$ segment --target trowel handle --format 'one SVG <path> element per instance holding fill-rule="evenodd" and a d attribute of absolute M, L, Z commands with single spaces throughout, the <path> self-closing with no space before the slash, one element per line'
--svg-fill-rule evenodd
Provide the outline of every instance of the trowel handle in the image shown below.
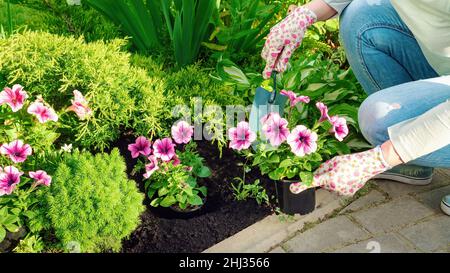
<path fill-rule="evenodd" d="M 273 92 L 272 90 L 271 95 L 268 102 L 271 104 L 273 104 L 275 101 L 277 94 L 277 88 L 276 90 L 277 84 L 277 71 L 273 70 L 271 74 L 272 80 L 273 78 Z"/>

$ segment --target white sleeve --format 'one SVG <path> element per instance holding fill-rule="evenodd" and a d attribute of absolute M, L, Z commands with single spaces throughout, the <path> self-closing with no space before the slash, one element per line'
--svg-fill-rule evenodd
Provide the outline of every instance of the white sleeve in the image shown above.
<path fill-rule="evenodd" d="M 402 160 L 406 163 L 440 149 L 450 144 L 450 99 L 445 102 L 440 104 L 418 117 L 411 119 L 405 121 L 388 128 L 389 137 L 395 149 Z M 450 77 L 441 77 L 441 80 L 447 80 L 450 86 Z"/>
<path fill-rule="evenodd" d="M 341 14 L 341 12 L 353 1 L 351 0 L 324 0 L 324 2 L 325 2 L 334 9 L 339 13 L 337 14 Z"/>

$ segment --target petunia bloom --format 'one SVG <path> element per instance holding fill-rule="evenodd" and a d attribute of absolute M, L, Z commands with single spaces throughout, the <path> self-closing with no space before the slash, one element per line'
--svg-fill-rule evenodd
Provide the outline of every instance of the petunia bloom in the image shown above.
<path fill-rule="evenodd" d="M 343 141 L 344 138 L 348 135 L 349 131 L 348 127 L 346 123 L 346 119 L 336 116 L 332 116 L 330 119 L 330 121 L 333 127 L 330 130 L 330 132 L 335 134 L 336 139 L 340 140 L 338 141 Z"/>
<path fill-rule="evenodd" d="M 15 112 L 19 111 L 23 106 L 25 101 L 28 97 L 28 95 L 26 91 L 24 91 L 22 86 L 18 84 L 16 84 L 12 88 L 5 87 L 3 91 L 1 92 L 0 93 L 0 105 L 7 104 L 11 107 L 12 111 Z"/>
<path fill-rule="evenodd" d="M 316 133 L 308 129 L 302 125 L 297 125 L 291 132 L 287 139 L 287 141 L 290 146 L 293 153 L 298 156 L 304 156 L 313 153 L 317 150 L 317 141 L 318 137 Z"/>
<path fill-rule="evenodd" d="M 328 110 L 327 106 L 323 103 L 321 102 L 317 102 L 316 105 L 316 107 L 320 110 L 321 114 L 321 119 L 320 117 L 319 122 L 322 122 L 326 120 L 330 120 L 330 118 L 328 114 Z"/>
<path fill-rule="evenodd" d="M 142 136 L 141 136 L 137 138 L 134 144 L 129 144 L 128 146 L 128 150 L 131 152 L 132 158 L 136 158 L 139 157 L 140 154 L 144 156 L 149 156 L 152 151 L 151 148 L 151 142 L 146 138 Z"/>
<path fill-rule="evenodd" d="M 233 128 L 230 128 L 228 132 L 230 140 L 230 148 L 240 151 L 240 150 L 249 148 L 252 143 L 256 140 L 256 133 L 255 133 L 249 129 L 249 125 L 246 121 L 242 121 L 238 123 L 237 127 Z"/>
<path fill-rule="evenodd" d="M 40 123 L 44 123 L 50 120 L 54 121 L 58 121 L 58 117 L 54 110 L 52 108 L 45 106 L 42 102 L 38 101 L 34 101 L 28 108 L 27 111 L 28 113 L 36 116 Z"/>
<path fill-rule="evenodd" d="M 144 175 L 143 174 L 144 178 L 148 179 L 153 173 L 159 169 L 158 162 L 158 161 L 155 155 L 152 155 L 148 157 L 148 158 L 150 162 L 144 166 L 146 171 Z"/>
<path fill-rule="evenodd" d="M 306 104 L 310 102 L 310 98 L 307 96 L 297 96 L 297 94 L 292 91 L 289 91 L 283 90 L 279 93 L 281 94 L 288 97 L 290 101 L 290 106 L 293 107 L 300 102 L 306 103 Z"/>
<path fill-rule="evenodd" d="M 262 130 L 266 138 L 269 139 L 271 145 L 276 147 L 282 144 L 287 138 L 289 134 L 289 130 L 287 126 L 288 125 L 288 121 L 280 116 L 278 113 L 272 113 L 266 118 L 265 116 L 262 120 L 265 122 L 262 125 Z"/>
<path fill-rule="evenodd" d="M 89 107 L 87 101 L 80 91 L 76 90 L 73 91 L 74 96 L 74 100 L 71 100 L 72 105 L 68 108 L 69 111 L 73 111 L 80 119 L 81 120 L 83 120 L 92 115 L 92 111 Z"/>
<path fill-rule="evenodd" d="M 23 172 L 20 172 L 17 168 L 12 166 L 9 166 L 4 168 L 4 170 L 0 172 L 0 196 L 5 195 L 9 195 L 14 191 L 16 187 L 20 182 L 20 178 L 23 174 Z"/>
<path fill-rule="evenodd" d="M 191 140 L 193 133 L 193 127 L 186 122 L 184 121 L 179 121 L 176 125 L 172 126 L 171 131 L 172 137 L 177 144 L 182 144 L 182 143 L 186 144 L 191 141 Z"/>
<path fill-rule="evenodd" d="M 46 187 L 50 186 L 52 179 L 52 177 L 48 175 L 45 171 L 41 170 L 39 170 L 35 172 L 29 172 L 29 176 L 35 180 L 35 186 L 41 185 L 48 186 Z"/>
<path fill-rule="evenodd" d="M 8 144 L 3 144 L 0 148 L 0 152 L 1 154 L 9 156 L 10 159 L 15 163 L 20 163 L 25 161 L 28 156 L 32 154 L 32 149 L 30 145 L 26 144 L 24 144 L 22 140 L 15 140 Z"/>
<path fill-rule="evenodd" d="M 161 159 L 162 161 L 167 162 L 171 160 L 175 155 L 175 145 L 172 141 L 171 138 L 165 138 L 161 140 L 157 139 L 153 145 L 154 154 L 156 157 Z"/>

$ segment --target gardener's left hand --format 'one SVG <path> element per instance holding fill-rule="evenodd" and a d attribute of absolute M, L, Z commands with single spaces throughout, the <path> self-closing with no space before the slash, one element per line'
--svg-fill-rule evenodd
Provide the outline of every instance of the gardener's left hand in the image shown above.
<path fill-rule="evenodd" d="M 291 185 L 290 190 L 294 193 L 299 193 L 311 187 L 321 187 L 328 190 L 337 192 L 342 195 L 354 195 L 357 191 L 363 187 L 368 180 L 378 174 L 382 173 L 391 168 L 388 163 L 384 160 L 381 147 L 379 146 L 375 148 L 364 152 L 334 157 L 321 165 L 314 173 L 314 179 L 312 185 L 308 187 L 301 183 L 295 183 Z"/>
<path fill-rule="evenodd" d="M 293 53 L 300 45 L 307 29 L 311 25 L 317 20 L 316 14 L 310 10 L 304 7 L 291 6 L 289 15 L 280 22 L 271 28 L 261 55 L 266 62 L 266 65 L 263 74 L 264 79 L 270 78 L 272 71 L 283 72 L 286 68 L 289 60 Z"/>

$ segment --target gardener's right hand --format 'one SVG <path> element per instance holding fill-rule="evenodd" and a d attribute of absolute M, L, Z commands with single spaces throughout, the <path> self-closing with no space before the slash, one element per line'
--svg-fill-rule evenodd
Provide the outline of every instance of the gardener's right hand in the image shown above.
<path fill-rule="evenodd" d="M 285 71 L 290 58 L 295 50 L 300 46 L 307 28 L 317 20 L 315 13 L 308 9 L 303 7 L 295 7 L 297 8 L 290 7 L 292 10 L 289 15 L 271 29 L 262 52 L 262 57 L 266 62 L 266 66 L 263 73 L 263 77 L 266 79 L 270 78 L 272 71 L 283 72 Z"/>
<path fill-rule="evenodd" d="M 290 187 L 291 192 L 295 193 L 299 193 L 311 187 L 321 187 L 327 190 L 333 191 L 343 195 L 350 196 L 355 194 L 358 190 L 362 188 L 369 179 L 391 168 L 391 167 L 385 160 L 380 145 L 375 148 L 364 152 L 352 154 L 337 156 L 323 163 L 314 173 L 314 178 L 311 186 L 307 186 L 301 183 L 293 183 Z"/>

